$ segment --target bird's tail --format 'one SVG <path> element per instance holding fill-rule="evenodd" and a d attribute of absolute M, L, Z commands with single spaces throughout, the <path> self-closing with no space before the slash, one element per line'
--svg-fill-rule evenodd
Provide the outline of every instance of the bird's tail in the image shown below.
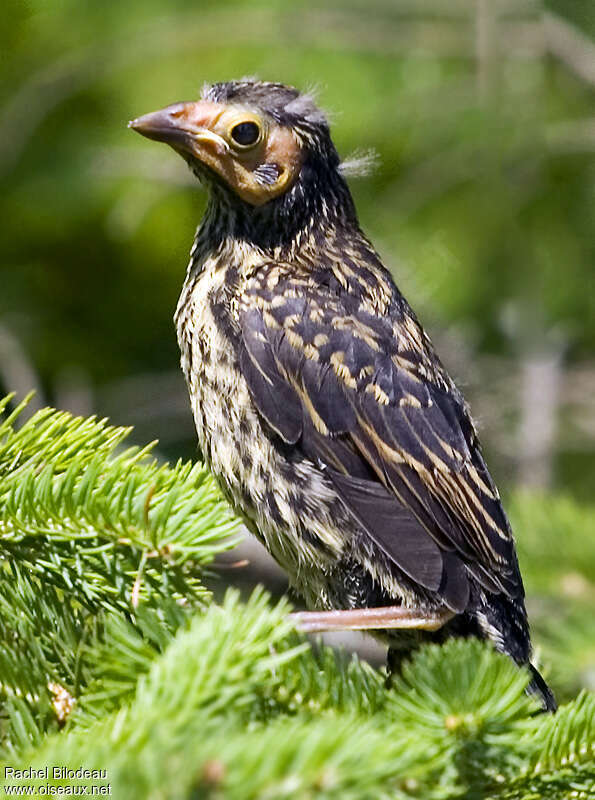
<path fill-rule="evenodd" d="M 537 669 L 529 662 L 528 667 L 532 677 L 527 688 L 528 693 L 535 696 L 542 703 L 543 711 L 554 713 L 557 709 L 557 703 L 552 691 Z"/>
<path fill-rule="evenodd" d="M 488 595 L 476 610 L 474 615 L 483 635 L 492 641 L 496 649 L 512 658 L 516 663 L 529 669 L 531 676 L 527 689 L 528 694 L 535 696 L 542 704 L 543 711 L 555 712 L 557 708 L 556 700 L 551 690 L 539 672 L 531 663 L 531 647 L 528 623 L 525 608 L 522 599 L 511 600 L 500 595 Z"/>

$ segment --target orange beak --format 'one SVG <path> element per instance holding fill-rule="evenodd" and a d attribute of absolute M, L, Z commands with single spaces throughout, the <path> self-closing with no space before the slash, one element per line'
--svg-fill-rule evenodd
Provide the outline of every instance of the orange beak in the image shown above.
<path fill-rule="evenodd" d="M 199 101 L 174 104 L 155 112 L 147 114 L 129 122 L 128 126 L 148 138 L 166 143 L 175 149 L 199 157 L 200 147 L 206 145 L 221 157 L 230 150 L 224 139 L 211 130 L 226 107 L 220 104 L 207 101 Z"/>

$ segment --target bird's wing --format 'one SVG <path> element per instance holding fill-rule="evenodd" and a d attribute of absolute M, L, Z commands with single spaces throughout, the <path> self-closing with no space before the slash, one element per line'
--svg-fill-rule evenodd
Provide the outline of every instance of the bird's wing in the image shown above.
<path fill-rule="evenodd" d="M 453 611 L 463 611 L 469 600 L 469 573 L 488 591 L 522 597 L 523 590 L 510 529 L 495 488 L 479 450 L 472 423 L 462 397 L 444 373 L 417 321 L 403 302 L 388 318 L 367 311 L 351 297 L 295 278 L 280 278 L 262 271 L 245 288 L 239 310 L 242 344 L 240 365 L 256 407 L 273 430 L 289 446 L 294 446 L 325 470 L 348 510 L 385 554 L 414 581 L 440 596 Z"/>

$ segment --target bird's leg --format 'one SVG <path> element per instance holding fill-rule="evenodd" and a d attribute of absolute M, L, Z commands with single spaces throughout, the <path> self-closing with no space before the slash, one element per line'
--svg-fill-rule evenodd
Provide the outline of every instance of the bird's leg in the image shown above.
<path fill-rule="evenodd" d="M 395 677 L 400 676 L 403 663 L 408 653 L 401 648 L 389 647 L 387 651 L 386 666 L 385 688 L 390 689 L 392 688 Z"/>
<path fill-rule="evenodd" d="M 310 633 L 328 631 L 390 629 L 435 631 L 439 629 L 454 616 L 453 612 L 447 609 L 433 610 L 425 610 L 417 608 L 408 608 L 401 606 L 382 607 L 342 610 L 303 612 L 299 612 L 289 615 L 295 620 L 297 628 L 303 632 Z"/>

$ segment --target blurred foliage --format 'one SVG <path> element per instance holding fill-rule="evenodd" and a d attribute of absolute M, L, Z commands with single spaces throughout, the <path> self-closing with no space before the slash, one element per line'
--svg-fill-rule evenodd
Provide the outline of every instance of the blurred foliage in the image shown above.
<path fill-rule="evenodd" d="M 587 686 L 595 690 L 595 623 L 592 612 L 595 602 L 595 511 L 592 506 L 581 506 L 567 496 L 550 496 L 538 493 L 518 492 L 511 497 L 509 510 L 513 526 L 517 533 L 518 554 L 528 597 L 527 603 L 534 641 L 543 660 L 550 665 L 560 699 L 572 697 L 581 687 Z"/>
<path fill-rule="evenodd" d="M 398 276 L 399 284 L 427 321 L 460 324 L 481 350 L 505 351 L 518 347 L 543 347 L 545 338 L 562 338 L 571 358 L 587 354 L 595 344 L 595 293 L 589 291 L 594 263 L 592 138 L 581 146 L 573 128 L 593 115 L 593 91 L 562 65 L 536 51 L 540 8 L 537 3 L 503 4 L 503 26 L 495 34 L 495 47 L 503 52 L 489 63 L 485 91 L 478 91 L 473 3 L 364 2 L 357 0 L 314 5 L 304 0 L 288 5 L 277 0 L 220 3 L 189 0 L 109 3 L 75 0 L 8 0 L 3 12 L 1 97 L 3 131 L 0 146 L 2 287 L 0 312 L 25 345 L 51 394 L 53 376 L 69 365 L 81 365 L 97 383 L 139 371 L 167 369 L 178 360 L 171 320 L 193 231 L 205 201 L 177 156 L 139 139 L 125 129 L 128 118 L 177 100 L 194 98 L 202 82 L 253 74 L 303 87 L 319 85 L 321 102 L 332 114 L 334 135 L 341 154 L 374 147 L 381 163 L 373 175 L 353 184 L 362 223 Z M 519 43 L 509 53 L 506 32 L 517 23 Z M 523 53 L 522 26 L 536 26 Z"/>

